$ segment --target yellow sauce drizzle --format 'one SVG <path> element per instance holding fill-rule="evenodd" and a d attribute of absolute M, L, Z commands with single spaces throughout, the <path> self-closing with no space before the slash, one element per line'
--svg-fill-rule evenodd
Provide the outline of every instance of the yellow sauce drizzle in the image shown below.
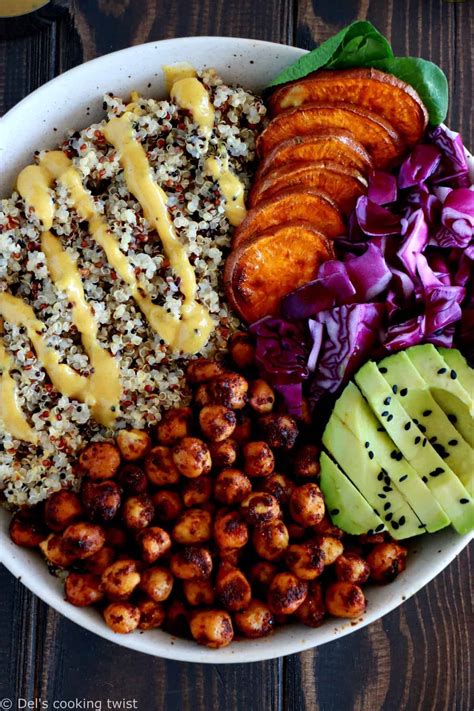
<path fill-rule="evenodd" d="M 244 187 L 239 179 L 229 168 L 229 161 L 227 153 L 224 157 L 210 157 L 205 162 L 205 173 L 218 182 L 220 190 L 225 200 L 225 214 L 230 224 L 237 227 L 243 220 L 246 214 L 246 210 L 244 200 Z"/>
<path fill-rule="evenodd" d="M 190 111 L 192 115 L 194 123 L 196 123 L 203 134 L 208 138 L 211 133 L 214 121 L 214 108 L 210 100 L 209 95 L 201 81 L 194 77 L 187 77 L 177 80 L 172 86 L 170 92 L 171 99 L 181 108 Z"/>
<path fill-rule="evenodd" d="M 184 296 L 180 321 L 163 309 L 152 305 L 153 312 L 157 315 L 156 326 L 150 321 L 162 338 L 174 349 L 190 354 L 200 351 L 207 342 L 213 329 L 213 323 L 207 310 L 196 301 L 197 288 L 196 277 L 183 245 L 179 241 L 169 216 L 167 205 L 167 197 L 163 190 L 153 180 L 149 164 L 143 147 L 133 136 L 130 114 L 126 113 L 119 118 L 113 118 L 104 129 L 104 135 L 120 154 L 120 161 L 124 171 L 127 187 L 139 202 L 148 221 L 155 228 L 159 235 L 173 271 L 180 280 L 180 290 Z M 146 311 L 140 306 L 148 318 Z"/>
<path fill-rule="evenodd" d="M 14 367 L 13 361 L 7 352 L 3 344 L 0 341 L 0 418 L 6 431 L 12 436 L 17 439 L 36 444 L 38 440 L 37 435 L 28 423 L 21 410 L 18 404 L 16 396 L 16 384 L 9 371 Z"/>
<path fill-rule="evenodd" d="M 281 108 L 297 107 L 301 105 L 305 99 L 307 95 L 307 91 L 304 87 L 296 85 L 289 90 L 286 96 L 281 103 Z"/>
<path fill-rule="evenodd" d="M 52 178 L 50 173 L 45 168 L 35 165 L 30 165 L 23 169 L 20 173 L 17 179 L 17 190 L 27 203 L 29 207 L 34 208 L 35 214 L 41 221 L 44 230 L 49 230 L 52 225 L 54 214 L 54 203 L 50 187 L 52 183 Z"/>
<path fill-rule="evenodd" d="M 164 65 L 162 69 L 165 79 L 167 92 L 170 93 L 174 83 L 182 79 L 187 78 L 196 77 L 197 73 L 194 67 L 190 64 L 186 62 L 181 62 L 171 65 Z"/>
<path fill-rule="evenodd" d="M 48 3 L 50 0 L 0 0 L 0 17 L 10 17 L 22 15 L 33 11 Z"/>

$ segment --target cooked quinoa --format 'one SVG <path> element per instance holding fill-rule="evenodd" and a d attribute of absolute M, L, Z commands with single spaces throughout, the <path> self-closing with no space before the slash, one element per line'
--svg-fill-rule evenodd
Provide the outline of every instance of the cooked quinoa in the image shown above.
<path fill-rule="evenodd" d="M 211 356 L 224 351 L 227 337 L 239 325 L 224 300 L 221 282 L 221 265 L 229 246 L 231 234 L 218 184 L 203 174 L 204 158 L 226 149 L 230 159 L 230 167 L 248 189 L 255 156 L 255 139 L 266 113 L 262 100 L 241 88 L 228 86 L 211 70 L 199 74 L 210 95 L 215 111 L 214 128 L 208 144 L 189 115 L 168 100 L 140 99 L 133 131 L 145 148 L 156 181 L 167 193 L 169 210 L 178 235 L 186 247 L 198 284 L 198 300 L 208 308 L 216 328 L 202 354 Z M 182 357 L 170 351 L 149 326 L 130 294 L 130 290 L 109 265 L 101 248 L 91 238 L 85 225 L 76 215 L 67 191 L 61 186 L 54 188 L 55 214 L 52 230 L 80 267 L 85 295 L 100 325 L 97 339 L 112 352 L 120 367 L 123 393 L 116 427 L 146 427 L 158 422 L 162 410 L 187 401 Z M 4 322 L 2 339 L 15 364 L 12 374 L 17 386 L 18 402 L 39 437 L 39 447 L 14 439 L 0 430 L 0 486 L 7 502 L 13 505 L 35 504 L 63 485 L 76 483 L 75 464 L 77 452 L 89 441 L 109 438 L 111 433 L 91 419 L 88 406 L 55 392 L 27 337 L 26 329 Z M 61 146 L 82 176 L 84 186 L 93 194 L 97 209 L 103 213 L 122 250 L 126 253 L 141 285 L 156 303 L 178 316 L 182 297 L 178 283 L 162 250 L 160 239 L 148 224 L 136 199 L 128 192 L 116 151 L 106 143 L 102 131 L 104 121 L 70 134 Z M 59 352 L 62 360 L 84 376 L 90 374 L 90 364 L 72 320 L 69 300 L 51 282 L 40 245 L 40 225 L 33 211 L 26 212 L 22 198 L 16 193 L 0 203 L 0 291 L 5 290 L 29 303 L 45 325 L 46 344 Z M 109 118 L 123 114 L 127 102 L 112 95 L 104 96 L 104 110 Z"/>

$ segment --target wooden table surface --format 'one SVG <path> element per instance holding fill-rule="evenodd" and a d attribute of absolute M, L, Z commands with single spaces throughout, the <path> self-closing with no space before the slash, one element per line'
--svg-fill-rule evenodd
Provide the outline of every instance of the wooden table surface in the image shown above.
<path fill-rule="evenodd" d="M 12 699 L 13 708 L 46 708 L 64 708 L 67 700 L 79 700 L 66 708 L 118 708 L 135 708 L 141 711 L 277 710 L 366 711 L 405 709 L 409 711 L 470 711 L 474 706 L 471 680 L 470 645 L 473 632 L 468 550 L 463 552 L 439 577 L 401 607 L 384 618 L 344 639 L 315 650 L 273 661 L 244 665 L 204 665 L 170 662 L 129 651 L 93 636 L 44 605 L 4 570 L 0 569 L 0 709 L 11 708 L 3 699 Z M 84 61 L 130 45 L 177 36 L 202 35 L 228 35 L 256 38 L 311 48 L 354 19 L 369 19 L 391 40 L 396 54 L 420 55 L 439 63 L 449 78 L 451 101 L 448 124 L 463 134 L 467 145 L 474 146 L 472 109 L 473 75 L 474 2 L 433 0 L 149 0 L 58 0 L 26 20 L 0 22 L 0 115 L 35 88 L 60 73 Z M 19 700 L 36 700 L 36 706 L 27 706 Z"/>

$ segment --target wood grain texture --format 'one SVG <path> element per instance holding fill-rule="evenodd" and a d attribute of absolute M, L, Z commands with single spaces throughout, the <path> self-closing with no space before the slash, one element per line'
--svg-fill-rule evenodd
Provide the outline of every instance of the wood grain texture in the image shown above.
<path fill-rule="evenodd" d="M 469 572 L 469 551 L 465 551 L 446 571 L 403 606 L 380 621 L 344 639 L 303 654 L 259 664 L 230 666 L 177 664 L 134 653 L 95 637 L 56 614 L 4 571 L 0 568 L 0 698 L 89 699 L 106 703 L 107 698 L 134 700 L 139 711 L 210 711 L 352 711 L 470 711 L 474 706 L 471 670 L 472 590 Z M 471 106 L 474 2 L 450 3 L 436 0 L 194 0 L 57 0 L 27 20 L 0 23 L 0 114 L 42 83 L 84 60 L 140 42 L 198 34 L 243 36 L 290 43 L 311 48 L 352 20 L 369 18 L 390 38 L 397 54 L 421 55 L 439 63 L 448 75 L 451 89 L 450 125 L 462 131 L 468 144 L 474 145 Z"/>

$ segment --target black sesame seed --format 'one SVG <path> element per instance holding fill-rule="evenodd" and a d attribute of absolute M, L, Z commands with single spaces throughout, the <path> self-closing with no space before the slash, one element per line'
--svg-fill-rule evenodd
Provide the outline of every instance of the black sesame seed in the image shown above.
<path fill-rule="evenodd" d="M 403 457 L 403 454 L 400 452 L 399 452 L 397 457 L 397 461 L 402 461 Z"/>
<path fill-rule="evenodd" d="M 428 477 L 424 476 L 423 475 L 422 480 L 425 483 L 429 482 L 428 481 Z"/>
<path fill-rule="evenodd" d="M 379 368 L 379 372 L 383 374 L 387 373 L 387 368 L 383 366 L 382 366 L 380 367 Z"/>
<path fill-rule="evenodd" d="M 389 396 L 385 398 L 384 403 L 385 405 L 389 405 L 391 401 L 391 397 Z"/>
<path fill-rule="evenodd" d="M 426 437 L 423 439 L 422 446 L 424 448 L 426 446 L 427 442 L 428 441 Z"/>
<path fill-rule="evenodd" d="M 340 513 L 339 509 L 335 508 L 330 511 L 331 516 L 332 515 L 334 515 L 334 516 L 339 514 Z"/>
<path fill-rule="evenodd" d="M 411 426 L 411 422 L 407 422 L 404 426 L 405 431 L 406 431 L 410 430 Z"/>
<path fill-rule="evenodd" d="M 386 476 L 387 476 L 387 472 L 383 467 L 381 470 L 384 474 Z"/>
<path fill-rule="evenodd" d="M 448 442 L 449 447 L 450 446 L 457 446 L 458 442 L 458 440 L 454 439 L 450 440 Z"/>
<path fill-rule="evenodd" d="M 384 483 L 388 486 L 390 486 L 391 482 L 390 478 L 387 474 L 384 479 Z"/>
<path fill-rule="evenodd" d="M 404 481 L 408 478 L 408 475 L 406 474 L 401 477 L 400 477 L 399 481 L 400 483 Z"/>
<path fill-rule="evenodd" d="M 389 486 L 384 486 L 383 489 L 383 491 L 388 493 L 389 492 L 393 491 L 393 489 Z"/>
<path fill-rule="evenodd" d="M 399 520 L 399 522 L 398 522 L 400 526 L 402 526 L 404 525 L 406 521 L 405 516 L 402 515 Z"/>
<path fill-rule="evenodd" d="M 416 436 L 415 441 L 414 439 L 414 444 L 417 445 L 420 443 L 421 439 L 421 437 L 420 436 Z"/>
<path fill-rule="evenodd" d="M 429 439 L 429 441 L 432 445 L 433 444 L 437 441 L 437 438 L 438 437 L 434 436 Z"/>
<path fill-rule="evenodd" d="M 393 517 L 393 513 L 392 512 L 388 513 L 385 517 L 385 519 L 388 523 L 389 522 L 391 521 Z"/>
<path fill-rule="evenodd" d="M 374 508 L 373 510 L 376 515 L 378 516 L 380 515 L 377 509 Z"/>
<path fill-rule="evenodd" d="M 397 452 L 398 451 L 394 450 L 390 453 L 390 457 L 393 459 L 396 459 L 397 453 Z"/>
<path fill-rule="evenodd" d="M 425 524 L 423 523 L 422 523 L 417 527 L 421 529 L 424 528 L 425 528 Z"/>
<path fill-rule="evenodd" d="M 370 446 L 370 444 L 367 440 L 364 445 L 366 449 Z"/>
<path fill-rule="evenodd" d="M 407 395 L 408 391 L 408 389 L 406 388 L 402 388 L 400 391 L 400 396 L 404 397 L 405 396 Z"/>
<path fill-rule="evenodd" d="M 423 411 L 422 415 L 425 417 L 427 417 L 431 415 L 432 414 L 432 410 L 428 409 L 424 411 Z"/>
<path fill-rule="evenodd" d="M 457 375 L 456 371 L 452 370 L 451 369 L 450 376 L 452 380 L 453 380 L 457 379 Z"/>
<path fill-rule="evenodd" d="M 392 415 L 394 414 L 390 414 L 387 419 L 387 423 L 388 422 L 392 421 L 394 416 Z"/>
<path fill-rule="evenodd" d="M 398 391 L 398 387 L 395 383 L 392 387 L 392 391 L 395 395 Z"/>
<path fill-rule="evenodd" d="M 384 511 L 388 511 L 391 507 L 391 503 L 389 502 L 388 502 L 384 504 Z"/>
<path fill-rule="evenodd" d="M 437 371 L 437 374 L 443 374 L 447 372 L 447 368 L 443 368 L 445 367 L 441 368 Z"/>
<path fill-rule="evenodd" d="M 378 497 L 382 499 L 386 499 L 386 497 L 387 499 L 386 494 L 378 494 Z"/>
<path fill-rule="evenodd" d="M 437 468 L 429 473 L 429 476 L 433 477 L 437 477 L 440 473 Z"/>
<path fill-rule="evenodd" d="M 382 417 L 387 417 L 389 414 L 389 412 L 385 410 L 385 412 L 384 410 L 381 414 Z"/>
<path fill-rule="evenodd" d="M 373 535 L 374 532 L 373 529 L 369 529 L 367 532 L 367 535 Z"/>
<path fill-rule="evenodd" d="M 419 424 L 418 420 L 415 418 L 413 418 L 413 422 L 417 425 Z"/>
<path fill-rule="evenodd" d="M 392 524 L 392 528 L 395 530 L 397 530 L 399 528 L 399 524 L 398 523 L 394 521 Z"/>
<path fill-rule="evenodd" d="M 377 477 L 378 481 L 382 481 L 384 477 L 384 475 L 383 471 L 380 471 Z"/>
<path fill-rule="evenodd" d="M 465 504 L 469 503 L 469 499 L 463 498 L 459 500 L 461 504 Z"/>
<path fill-rule="evenodd" d="M 383 427 L 377 427 L 377 431 L 379 432 L 383 432 L 385 431 Z"/>
<path fill-rule="evenodd" d="M 375 532 L 381 532 L 384 528 L 384 524 L 382 523 L 380 524 L 376 527 Z"/>
<path fill-rule="evenodd" d="M 374 458 L 374 453 L 371 451 L 369 451 L 368 454 L 370 460 L 373 460 Z"/>
<path fill-rule="evenodd" d="M 457 416 L 453 414 L 448 414 L 448 418 L 449 420 L 452 424 L 456 424 L 457 420 Z"/>
<path fill-rule="evenodd" d="M 424 425 L 420 424 L 419 425 L 419 429 L 424 435 L 426 432 L 426 427 Z"/>

